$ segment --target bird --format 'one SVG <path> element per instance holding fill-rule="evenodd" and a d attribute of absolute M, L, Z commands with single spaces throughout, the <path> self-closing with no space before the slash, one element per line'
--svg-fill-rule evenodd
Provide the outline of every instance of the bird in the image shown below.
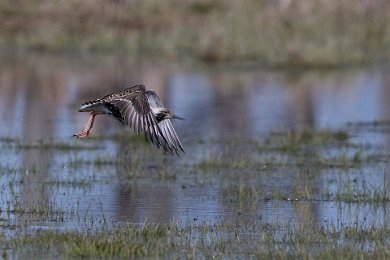
<path fill-rule="evenodd" d="M 147 90 L 143 84 L 139 84 L 114 93 L 109 94 L 101 98 L 85 102 L 80 106 L 79 112 L 90 112 L 89 118 L 84 130 L 72 136 L 79 138 L 83 138 L 88 136 L 93 126 L 96 115 L 108 115 L 133 128 L 136 133 L 145 135 L 145 139 L 152 142 L 158 148 L 162 147 L 167 152 L 179 154 L 180 151 L 184 153 L 184 150 L 170 119 L 177 119 L 184 120 L 184 119 L 172 113 L 169 109 L 165 108 L 154 90 Z"/>

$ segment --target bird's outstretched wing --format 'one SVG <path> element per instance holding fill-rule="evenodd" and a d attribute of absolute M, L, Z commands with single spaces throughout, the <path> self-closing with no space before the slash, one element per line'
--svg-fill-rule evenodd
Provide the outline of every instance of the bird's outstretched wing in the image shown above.
<path fill-rule="evenodd" d="M 108 95 L 102 98 L 103 103 L 105 107 L 112 111 L 118 111 L 123 122 L 133 128 L 136 133 L 144 133 L 146 139 L 151 141 L 157 147 L 163 146 L 164 150 L 172 152 L 167 140 L 159 126 L 154 114 L 149 104 L 144 85 L 136 85 L 117 93 Z"/>
<path fill-rule="evenodd" d="M 179 154 L 179 149 L 183 152 L 185 151 L 184 150 L 178 137 L 170 120 L 169 119 L 165 119 L 158 123 L 158 125 L 161 130 L 161 132 L 157 132 L 157 137 L 160 142 L 161 142 L 165 139 L 166 143 L 165 144 L 169 151 L 173 153 Z M 155 92 L 151 90 L 147 90 L 149 91 L 146 91 L 146 96 L 148 100 L 148 102 L 151 108 L 162 108 L 164 107 Z"/>

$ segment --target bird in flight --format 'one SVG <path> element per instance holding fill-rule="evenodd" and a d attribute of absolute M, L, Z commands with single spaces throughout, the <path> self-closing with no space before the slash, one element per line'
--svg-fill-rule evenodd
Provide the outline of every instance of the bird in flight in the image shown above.
<path fill-rule="evenodd" d="M 133 128 L 135 132 L 139 134 L 144 133 L 146 140 L 151 142 L 158 148 L 162 147 L 166 151 L 178 154 L 180 150 L 185 152 L 170 120 L 171 119 L 184 119 L 175 115 L 169 110 L 162 105 L 156 93 L 152 90 L 146 90 L 144 85 L 140 84 L 115 93 L 109 94 L 102 98 L 86 102 L 81 105 L 79 112 L 90 112 L 90 116 L 84 130 L 72 136 L 80 138 L 87 137 L 93 126 L 94 120 L 97 115 L 108 115 Z"/>

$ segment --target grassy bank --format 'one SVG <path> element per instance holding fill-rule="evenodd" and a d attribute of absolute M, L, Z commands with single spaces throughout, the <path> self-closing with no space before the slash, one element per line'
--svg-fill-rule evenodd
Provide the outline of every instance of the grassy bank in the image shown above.
<path fill-rule="evenodd" d="M 390 59 L 390 52 L 386 46 L 390 46 L 390 4 L 383 1 L 318 1 L 256 1 L 252 0 L 240 1 L 205 0 L 169 1 L 148 0 L 144 1 L 110 1 L 106 0 L 90 1 L 75 0 L 71 1 L 12 1 L 0 0 L 0 46 L 6 50 L 72 51 L 93 52 L 102 52 L 123 51 L 129 54 L 142 53 L 157 54 L 171 57 L 192 56 L 208 62 L 246 60 L 255 61 L 268 66 L 334 66 L 383 61 Z"/>

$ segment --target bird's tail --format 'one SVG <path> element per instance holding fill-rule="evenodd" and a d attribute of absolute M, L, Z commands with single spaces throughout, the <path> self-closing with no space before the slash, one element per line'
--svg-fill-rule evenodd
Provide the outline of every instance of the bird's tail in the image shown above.
<path fill-rule="evenodd" d="M 78 111 L 81 112 L 90 112 L 95 111 L 97 107 L 101 105 L 102 103 L 100 99 L 96 99 L 98 100 L 88 101 L 82 104 Z"/>

